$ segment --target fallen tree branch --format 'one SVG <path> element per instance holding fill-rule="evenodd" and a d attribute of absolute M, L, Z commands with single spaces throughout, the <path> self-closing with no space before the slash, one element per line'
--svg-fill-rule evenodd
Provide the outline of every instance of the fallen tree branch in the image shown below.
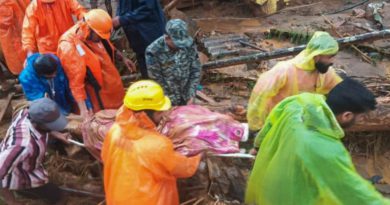
<path fill-rule="evenodd" d="M 208 69 L 221 67 L 225 67 L 230 65 L 234 65 L 253 62 L 257 62 L 263 60 L 273 59 L 292 55 L 296 54 L 306 48 L 306 45 L 302 45 L 300 46 L 276 50 L 269 52 L 263 52 L 252 54 L 231 58 L 213 61 L 208 62 L 203 65 L 203 69 Z M 356 43 L 360 42 L 371 41 L 379 39 L 390 38 L 390 29 L 373 32 L 361 34 L 349 37 L 341 38 L 337 39 L 338 43 L 341 45 Z"/>
<path fill-rule="evenodd" d="M 165 14 L 166 13 L 167 13 L 174 8 L 175 8 L 180 1 L 181 0 L 175 0 L 171 1 L 168 5 L 165 6 L 163 10 Z"/>

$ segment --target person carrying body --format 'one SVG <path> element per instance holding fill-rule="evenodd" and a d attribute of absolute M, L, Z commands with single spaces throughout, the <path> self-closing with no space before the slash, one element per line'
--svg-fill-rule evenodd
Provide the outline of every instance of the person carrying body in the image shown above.
<path fill-rule="evenodd" d="M 201 71 L 201 65 L 195 44 L 192 37 L 188 33 L 188 28 L 186 23 L 179 19 L 174 19 L 167 22 L 166 29 L 166 34 L 159 38 L 150 45 L 148 47 L 146 51 L 146 61 L 149 77 L 159 83 L 163 88 L 166 94 L 175 106 L 182 105 L 191 104 L 195 98 L 197 87 L 200 83 Z"/>
<path fill-rule="evenodd" d="M 29 106 L 19 111 L 14 117 L 5 137 L 0 144 L 0 165 L 1 195 L 7 204 L 22 204 L 15 200 L 13 191 L 27 197 L 44 199 L 51 204 L 62 204 L 63 200 L 61 190 L 55 185 L 49 182 L 48 174 L 43 165 L 45 157 L 48 139 L 50 135 L 65 141 L 67 138 L 66 134 L 62 134 L 57 132 L 64 130 L 68 122 L 64 115 L 60 111 L 55 102 L 47 98 L 42 98 L 30 102 Z"/>
<path fill-rule="evenodd" d="M 19 80 L 22 86 L 25 96 L 28 101 L 32 101 L 40 98 L 47 97 L 55 101 L 60 108 L 63 114 L 67 115 L 73 111 L 73 106 L 75 102 L 71 93 L 68 80 L 64 72 L 60 61 L 58 57 L 53 54 L 42 54 L 36 53 L 28 57 L 27 61 L 26 66 L 23 70 L 19 76 Z"/>
<path fill-rule="evenodd" d="M 333 63 L 333 58 L 338 52 L 339 47 L 337 41 L 326 32 L 315 32 L 305 49 L 298 55 L 292 59 L 277 63 L 272 69 L 261 74 L 256 83 L 253 89 L 248 103 L 247 116 L 249 127 L 251 131 L 257 131 L 261 129 L 267 116 L 276 104 L 288 97 L 304 92 L 308 92 L 322 94 L 326 94 L 342 80 L 336 73 L 334 69 L 330 67 Z"/>
<path fill-rule="evenodd" d="M 171 103 L 168 97 L 164 95 L 163 89 L 156 82 L 149 80 L 143 80 L 137 82 L 130 86 L 124 99 L 124 104 L 117 113 L 116 120 L 114 124 L 109 131 L 104 140 L 101 157 L 104 165 L 104 184 L 106 196 L 106 203 L 109 205 L 126 205 L 131 204 L 154 205 L 179 205 L 178 191 L 176 185 L 176 179 L 189 177 L 193 175 L 196 171 L 200 161 L 200 155 L 189 157 L 184 156 L 174 151 L 174 147 L 172 141 L 168 138 L 158 133 L 155 124 L 161 116 L 161 112 L 171 108 Z"/>
<path fill-rule="evenodd" d="M 330 91 L 327 96 L 310 93 L 304 93 L 284 99 L 273 109 L 267 119 L 263 128 L 255 139 L 255 147 L 260 147 L 251 173 L 248 182 L 245 201 L 247 205 L 282 205 L 286 204 L 297 205 L 310 205 L 315 204 L 324 205 L 333 204 L 348 205 L 358 204 L 362 205 L 377 204 L 390 204 L 374 187 L 368 180 L 364 179 L 357 173 L 350 156 L 342 141 L 344 134 L 343 129 L 348 128 L 358 121 L 368 112 L 376 108 L 376 100 L 372 93 L 358 82 L 350 79 L 345 79 Z"/>
<path fill-rule="evenodd" d="M 135 71 L 134 64 L 113 47 L 109 40 L 112 28 L 112 21 L 108 13 L 100 9 L 93 9 L 84 15 L 84 18 L 66 32 L 60 39 L 57 53 L 62 63 L 65 73 L 69 79 L 69 83 L 72 94 L 78 105 L 81 115 L 85 117 L 92 110 L 87 107 L 86 100 L 90 99 L 92 106 L 94 112 L 105 109 L 118 109 L 121 105 L 124 94 L 124 90 L 120 75 L 114 63 L 117 57 L 124 62 L 130 71 Z"/>

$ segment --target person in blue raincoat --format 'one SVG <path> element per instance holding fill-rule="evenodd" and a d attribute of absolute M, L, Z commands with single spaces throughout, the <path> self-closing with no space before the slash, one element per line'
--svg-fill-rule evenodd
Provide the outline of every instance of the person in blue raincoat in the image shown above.
<path fill-rule="evenodd" d="M 26 66 L 23 70 L 19 76 L 19 80 L 21 84 L 26 97 L 28 101 L 32 101 L 46 96 L 55 101 L 59 106 L 63 114 L 69 114 L 72 110 L 73 105 L 75 101 L 74 100 L 70 90 L 68 80 L 63 70 L 62 66 L 58 57 L 53 54 L 42 54 L 36 53 L 27 58 Z"/>
<path fill-rule="evenodd" d="M 136 54 L 138 64 L 143 78 L 148 78 L 147 68 L 145 62 L 145 53 L 146 47 L 152 43 L 155 40 L 164 34 L 166 20 L 160 4 L 158 0 L 119 0 L 119 4 L 117 12 L 117 16 L 113 20 L 113 24 L 114 28 L 123 27 L 127 38 L 130 44 L 130 46 Z"/>

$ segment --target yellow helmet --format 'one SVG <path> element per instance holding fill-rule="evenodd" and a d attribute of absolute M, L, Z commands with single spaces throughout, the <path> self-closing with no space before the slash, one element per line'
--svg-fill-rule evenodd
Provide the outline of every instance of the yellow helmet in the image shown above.
<path fill-rule="evenodd" d="M 107 40 L 110 38 L 111 32 L 113 26 L 111 18 L 107 12 L 101 9 L 92 9 L 84 15 L 84 17 L 85 21 L 90 28 L 98 35 L 102 38 Z"/>
<path fill-rule="evenodd" d="M 171 102 L 169 98 L 165 96 L 162 88 L 159 84 L 154 81 L 150 80 L 141 80 L 131 85 L 128 89 L 124 99 L 124 105 L 128 108 L 135 111 L 144 110 L 148 110 L 163 111 L 167 110 L 171 108 Z"/>

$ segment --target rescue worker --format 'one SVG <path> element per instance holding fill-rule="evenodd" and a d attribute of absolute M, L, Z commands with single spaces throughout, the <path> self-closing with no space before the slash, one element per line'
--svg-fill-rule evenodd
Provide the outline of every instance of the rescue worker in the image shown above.
<path fill-rule="evenodd" d="M 22 86 L 25 96 L 29 102 L 46 96 L 55 101 L 59 106 L 63 114 L 67 115 L 72 112 L 72 108 L 75 103 L 69 87 L 69 83 L 67 78 L 64 72 L 60 61 L 58 57 L 53 54 L 43 54 L 35 53 L 28 58 L 26 62 L 26 66 L 23 70 L 19 76 L 19 80 Z"/>
<path fill-rule="evenodd" d="M 23 24 L 22 35 L 22 40 L 23 48 L 27 55 L 29 56 L 36 52 L 43 53 L 56 53 L 59 40 L 62 34 L 75 24 L 72 15 L 76 16 L 78 20 L 81 19 L 86 11 L 78 2 L 77 0 L 33 0 L 26 9 L 26 13 Z"/>
<path fill-rule="evenodd" d="M 0 0 L 0 42 L 2 51 L 3 51 L 6 62 L 8 68 L 12 74 L 17 75 L 22 71 L 23 67 L 23 63 L 26 57 L 26 53 L 22 49 L 21 37 L 23 21 L 25 15 L 25 11 L 30 1 L 31 0 Z"/>
<path fill-rule="evenodd" d="M 104 140 L 102 151 L 102 158 L 104 166 L 104 184 L 106 195 L 106 201 L 108 205 L 125 205 L 132 204 L 155 205 L 179 205 L 178 191 L 176 185 L 176 179 L 189 177 L 193 175 L 197 169 L 201 157 L 198 155 L 191 157 L 186 157 L 174 151 L 172 141 L 157 132 L 155 124 L 151 119 L 157 119 L 161 112 L 171 108 L 171 103 L 168 97 L 164 95 L 163 89 L 156 82 L 148 80 L 143 80 L 137 82 L 130 86 L 124 99 L 124 104 L 117 113 L 116 120 Z"/>
<path fill-rule="evenodd" d="M 164 34 L 165 22 L 166 22 L 164 14 L 161 8 L 160 2 L 157 0 L 119 0 L 119 3 L 117 11 L 117 16 L 113 20 L 113 24 L 115 28 L 122 27 L 124 30 L 131 47 L 136 54 L 137 61 L 142 75 L 142 78 L 146 79 L 148 76 L 147 67 L 145 63 L 145 51 L 148 45 L 149 45 L 155 40 Z"/>
<path fill-rule="evenodd" d="M 339 48 L 337 41 L 326 32 L 315 32 L 312 38 L 302 52 L 294 58 L 277 64 L 270 70 L 260 75 L 252 91 L 248 104 L 247 120 L 251 131 L 259 131 L 263 125 L 265 120 L 269 113 L 276 104 L 287 97 L 295 95 L 304 92 L 308 92 L 322 94 L 326 94 L 342 80 L 335 72 L 331 66 L 333 62 L 333 58 L 337 53 Z"/>
<path fill-rule="evenodd" d="M 52 204 L 62 204 L 63 200 L 61 190 L 55 185 L 49 182 L 49 177 L 47 172 L 43 166 L 44 159 L 46 154 L 47 143 L 49 134 L 66 142 L 68 136 L 57 132 L 63 130 L 66 126 L 68 122 L 64 115 L 62 115 L 59 108 L 54 101 L 47 98 L 41 98 L 30 103 L 29 107 L 24 108 L 15 115 L 5 137 L 0 144 L 0 178 L 1 182 L 0 189 L 0 193 L 6 204 L 22 204 L 15 199 L 13 191 L 25 197 L 42 199 Z"/>
<path fill-rule="evenodd" d="M 90 109 L 86 105 L 85 100 L 90 99 L 94 112 L 104 109 L 118 109 L 121 105 L 124 94 L 124 90 L 120 75 L 114 64 L 115 60 L 115 55 L 126 64 L 131 71 L 135 69 L 134 64 L 128 59 L 123 56 L 119 51 L 115 49 L 109 41 L 110 35 L 112 28 L 112 20 L 108 13 L 101 9 L 93 9 L 84 15 L 84 20 L 79 22 L 65 33 L 60 39 L 57 53 L 62 63 L 65 72 L 69 80 L 70 87 L 72 94 L 78 105 L 81 115 L 85 117 L 90 113 Z"/>
<path fill-rule="evenodd" d="M 188 28 L 186 23 L 179 19 L 174 19 L 167 22 L 166 29 L 166 36 L 165 34 L 149 45 L 146 51 L 146 61 L 149 77 L 159 83 L 163 87 L 164 91 L 169 97 L 173 105 L 182 105 L 191 104 L 196 94 L 196 89 L 200 82 L 201 66 L 197 50 L 192 38 L 188 33 Z"/>
<path fill-rule="evenodd" d="M 357 173 L 350 156 L 342 141 L 344 134 L 343 128 L 348 128 L 358 121 L 368 112 L 375 109 L 376 103 L 374 95 L 366 88 L 358 82 L 350 79 L 345 79 L 330 91 L 327 97 L 319 94 L 305 93 L 286 98 L 273 109 L 266 121 L 265 125 L 256 138 L 255 143 L 257 147 L 261 144 L 261 148 L 257 156 L 253 169 L 249 178 L 245 202 L 249 205 L 259 204 L 264 205 L 278 205 L 291 204 L 308 205 L 317 204 L 321 205 L 336 204 L 357 204 L 361 205 L 378 204 L 390 204 L 390 202 L 381 195 L 368 180 L 364 179 Z"/>

